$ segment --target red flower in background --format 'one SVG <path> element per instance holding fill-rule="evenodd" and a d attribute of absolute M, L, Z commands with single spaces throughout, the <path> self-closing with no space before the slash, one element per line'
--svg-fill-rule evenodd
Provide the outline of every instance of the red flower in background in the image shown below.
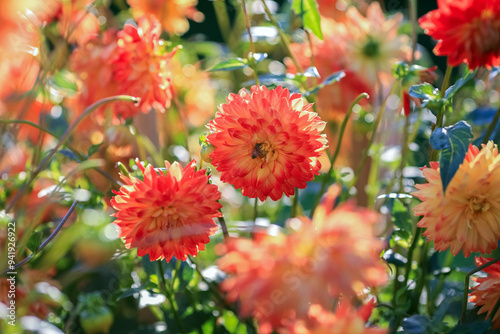
<path fill-rule="evenodd" d="M 372 312 L 376 302 L 373 299 L 357 310 L 351 305 L 345 302 L 340 302 L 334 314 L 326 310 L 320 305 L 316 304 L 311 305 L 308 312 L 308 316 L 307 320 L 301 320 L 292 322 L 280 331 L 279 329 L 279 334 L 368 334 L 383 334 L 388 332 L 388 330 L 374 327 L 366 327 L 366 323 Z"/>
<path fill-rule="evenodd" d="M 448 56 L 448 63 L 454 67 L 464 62 L 468 64 L 469 68 L 474 69 L 480 66 L 491 67 L 500 65 L 500 0 L 438 0 L 438 9 L 430 12 L 419 19 L 420 26 L 424 29 L 426 33 L 438 41 L 433 53 L 442 56 Z"/>
<path fill-rule="evenodd" d="M 129 5 L 131 6 L 134 17 L 139 17 L 146 14 L 153 14 L 161 23 L 162 27 L 166 32 L 181 35 L 189 29 L 189 23 L 187 19 L 190 19 L 197 22 L 201 22 L 205 16 L 196 10 L 197 0 L 128 0 Z"/>
<path fill-rule="evenodd" d="M 255 240 L 243 239 L 231 239 L 224 245 L 218 246 L 221 254 L 226 254 L 219 261 L 219 267 L 231 275 L 222 283 L 221 288 L 226 291 L 228 300 L 240 302 L 240 313 L 243 317 L 252 316 L 259 321 L 259 332 L 268 333 L 296 320 L 306 320 L 310 304 L 318 304 L 325 308 L 331 307 L 332 298 L 341 298 L 348 302 L 362 293 L 364 289 L 384 284 L 387 279 L 386 269 L 379 256 L 383 243 L 375 238 L 372 228 L 378 217 L 375 212 L 347 203 L 332 209 L 340 190 L 336 187 L 332 187 L 327 194 L 326 199 L 318 208 L 312 221 L 307 218 L 301 218 L 302 223 L 295 233 L 275 236 L 257 234 Z"/>
<path fill-rule="evenodd" d="M 494 309 L 500 298 L 500 263 L 496 263 L 485 268 L 486 269 L 481 270 L 489 275 L 486 277 L 482 277 L 472 278 L 479 284 L 473 288 L 473 290 L 470 294 L 470 301 L 481 307 L 478 312 L 478 314 L 487 313 L 485 318 L 490 318 L 490 314 Z M 492 320 L 494 329 L 500 329 L 500 312 L 497 311 Z M 490 258 L 476 257 L 475 262 L 478 267 L 485 264 L 493 259 Z"/>
<path fill-rule="evenodd" d="M 164 112 L 170 105 L 173 93 L 168 62 L 175 52 L 166 52 L 164 41 L 160 39 L 161 31 L 161 27 L 158 21 L 151 15 L 146 15 L 139 18 L 137 22 L 137 27 L 130 24 L 126 24 L 123 30 L 118 33 L 118 39 L 116 53 L 116 57 L 112 60 L 112 65 L 114 69 L 114 78 L 120 85 L 120 93 L 142 98 L 139 105 L 140 110 L 145 113 L 149 112 L 152 108 Z"/>
<path fill-rule="evenodd" d="M 241 188 L 243 195 L 252 198 L 258 198 L 263 201 L 269 197 L 274 200 L 280 199 L 283 193 L 288 196 L 293 195 L 296 188 L 305 188 L 318 172 L 321 165 L 318 160 L 326 146 L 327 141 L 322 132 L 326 124 L 312 110 L 312 104 L 305 105 L 301 95 L 297 94 L 290 95 L 289 91 L 280 86 L 272 90 L 264 86 L 253 86 L 250 94 L 242 88 L 238 95 L 230 94 L 225 103 L 220 106 L 215 118 L 207 126 L 212 132 L 206 140 L 216 148 L 211 155 L 212 163 L 221 174 L 221 180 L 234 185 L 236 189 Z"/>
<path fill-rule="evenodd" d="M 209 184 L 209 176 L 205 174 L 205 170 L 196 171 L 194 161 L 183 169 L 176 161 L 172 164 L 165 162 L 167 171 L 157 171 L 149 164 L 146 168 L 136 159 L 137 164 L 144 176 L 144 181 L 132 176 L 120 175 L 125 184 L 115 195 L 111 201 L 111 205 L 117 211 L 113 216 L 117 218 L 114 222 L 120 229 L 120 237 L 125 237 L 125 244 L 127 248 L 136 248 L 139 256 L 149 255 L 151 261 L 165 259 L 169 262 L 173 256 L 180 260 L 186 260 L 188 255 L 196 256 L 199 250 L 204 250 L 206 244 L 210 241 L 209 237 L 215 233 L 217 226 L 213 219 L 221 216 L 220 210 L 221 206 L 217 201 L 221 198 L 221 194 L 215 185 Z"/>

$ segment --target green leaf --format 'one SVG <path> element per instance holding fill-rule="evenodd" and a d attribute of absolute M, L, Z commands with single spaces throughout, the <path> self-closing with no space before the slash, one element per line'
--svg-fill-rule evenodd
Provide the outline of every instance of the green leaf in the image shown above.
<path fill-rule="evenodd" d="M 39 248 L 42 243 L 42 237 L 43 235 L 41 231 L 34 231 L 30 236 L 27 242 L 27 245 L 28 249 L 34 253 L 37 253 Z"/>
<path fill-rule="evenodd" d="M 302 17 L 304 27 L 309 29 L 319 38 L 323 41 L 323 35 L 321 29 L 320 15 L 318 10 L 318 6 L 316 0 L 293 0 L 292 7 L 293 11 L 298 15 Z"/>
<path fill-rule="evenodd" d="M 392 207 L 392 213 L 391 211 L 392 220 L 396 228 L 406 232 L 412 232 L 412 223 L 410 214 L 404 204 L 398 200 L 394 200 Z"/>
<path fill-rule="evenodd" d="M 48 82 L 50 86 L 51 86 L 55 89 L 61 93 L 66 96 L 72 95 L 76 93 L 78 88 L 77 87 L 76 81 L 72 80 L 72 74 L 65 70 L 61 70 L 51 77 Z"/>
<path fill-rule="evenodd" d="M 145 287 L 141 286 L 136 288 L 131 288 L 124 291 L 117 299 L 118 300 L 120 300 L 128 297 L 140 292 L 141 291 L 145 289 Z"/>
<path fill-rule="evenodd" d="M 467 152 L 470 141 L 473 137 L 470 125 L 464 121 L 459 121 L 459 122 L 451 126 L 436 129 L 432 134 L 430 138 L 431 147 L 436 150 L 442 150 L 439 161 L 440 165 L 440 171 L 443 187 L 443 192 L 446 191 L 447 186 L 463 161 Z"/>
<path fill-rule="evenodd" d="M 89 147 L 87 155 L 87 157 L 89 157 L 96 153 L 100 148 L 103 143 L 102 142 L 98 144 L 95 144 Z"/>
<path fill-rule="evenodd" d="M 77 155 L 73 153 L 73 152 L 69 150 L 63 149 L 64 150 L 60 150 L 57 152 L 72 160 L 79 162 L 81 162 Z"/>
<path fill-rule="evenodd" d="M 230 71 L 238 69 L 241 69 L 248 66 L 248 60 L 240 58 L 232 58 L 219 63 L 211 68 L 207 70 L 208 72 L 219 71 Z"/>
<path fill-rule="evenodd" d="M 472 79 L 473 79 L 476 73 L 476 71 L 467 71 L 463 78 L 458 79 L 455 84 L 447 89 L 445 93 L 445 97 L 446 99 L 450 99 L 468 82 Z"/>
<path fill-rule="evenodd" d="M 345 72 L 341 71 L 332 74 L 327 77 L 322 83 L 308 91 L 303 94 L 306 97 L 312 94 L 316 93 L 321 89 L 328 85 L 335 83 L 339 81 L 343 78 L 345 77 Z"/>
<path fill-rule="evenodd" d="M 439 95 L 439 89 L 435 87 L 428 83 L 425 83 L 417 85 L 411 86 L 409 90 L 409 94 L 410 96 L 424 100 L 431 100 L 435 99 L 440 96 Z"/>

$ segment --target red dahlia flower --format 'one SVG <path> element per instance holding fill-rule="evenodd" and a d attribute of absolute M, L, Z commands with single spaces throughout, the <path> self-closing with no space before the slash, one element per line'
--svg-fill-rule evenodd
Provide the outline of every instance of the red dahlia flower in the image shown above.
<path fill-rule="evenodd" d="M 116 52 L 117 56 L 113 59 L 114 77 L 115 81 L 120 82 L 121 86 L 121 93 L 134 96 L 140 97 L 141 99 L 139 106 L 142 112 L 147 113 L 152 108 L 164 112 L 170 105 L 173 94 L 173 91 L 168 64 L 175 52 L 166 52 L 164 41 L 160 39 L 161 31 L 160 23 L 151 15 L 144 15 L 137 20 L 137 27 L 127 23 L 123 30 L 118 33 L 118 39 Z"/>
<path fill-rule="evenodd" d="M 204 250 L 210 236 L 214 234 L 218 227 L 212 218 L 221 216 L 219 200 L 221 195 L 216 186 L 208 183 L 210 177 L 205 174 L 205 170 L 196 171 L 194 160 L 184 169 L 176 162 L 172 164 L 165 162 L 167 171 L 157 171 L 149 164 L 146 168 L 137 160 L 135 161 L 145 177 L 143 181 L 135 177 L 122 175 L 121 178 L 125 183 L 111 200 L 111 204 L 117 212 L 113 216 L 117 218 L 114 222 L 120 229 L 120 236 L 125 238 L 126 248 L 137 247 L 139 256 L 149 255 L 151 261 L 165 259 L 169 262 L 173 256 L 180 260 L 186 260 L 188 255 L 196 256 L 199 250 Z"/>
<path fill-rule="evenodd" d="M 448 63 L 454 67 L 464 62 L 472 69 L 482 66 L 491 67 L 500 65 L 500 0 L 438 0 L 438 9 L 430 12 L 419 19 L 420 26 L 424 29 L 427 34 L 438 40 L 433 52 L 437 55 L 448 56 Z"/>
<path fill-rule="evenodd" d="M 215 118 L 207 126 L 212 132 L 206 140 L 216 148 L 211 155 L 212 163 L 221 174 L 221 180 L 234 185 L 237 189 L 241 188 L 243 195 L 252 198 L 258 197 L 262 201 L 269 197 L 274 200 L 280 199 L 284 193 L 288 196 L 293 195 L 296 188 L 305 188 L 307 182 L 312 180 L 321 167 L 318 158 L 326 147 L 327 140 L 321 132 L 326 125 L 317 114 L 312 112 L 312 104 L 305 105 L 301 95 L 297 94 L 290 95 L 289 91 L 280 86 L 271 90 L 264 86 L 253 86 L 250 94 L 242 88 L 238 95 L 232 94 L 226 99 L 227 103 L 220 106 Z"/>

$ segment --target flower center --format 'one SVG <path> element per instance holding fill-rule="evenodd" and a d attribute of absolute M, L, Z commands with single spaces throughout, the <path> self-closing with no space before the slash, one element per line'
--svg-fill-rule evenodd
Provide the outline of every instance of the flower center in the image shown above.
<path fill-rule="evenodd" d="M 486 10 L 482 12 L 481 18 L 477 18 L 475 22 L 476 28 L 478 32 L 477 40 L 479 51 L 486 54 L 488 53 L 500 51 L 500 34 L 498 30 L 498 22 L 495 22 L 493 15 L 490 10 Z"/>
<path fill-rule="evenodd" d="M 378 56 L 380 52 L 380 46 L 378 42 L 373 37 L 369 36 L 368 35 L 368 40 L 364 45 L 362 49 L 363 54 L 368 57 L 370 58 L 374 58 Z"/>
<path fill-rule="evenodd" d="M 265 140 L 265 141 L 257 143 L 255 145 L 252 151 L 252 159 L 257 159 L 255 158 L 263 159 L 266 161 L 264 162 L 269 162 L 271 158 L 275 156 L 276 151 L 273 147 L 269 142 L 269 141 Z"/>
<path fill-rule="evenodd" d="M 491 205 L 483 196 L 472 196 L 469 200 L 469 206 L 467 212 L 467 216 L 468 218 L 472 218 L 477 214 L 488 211 L 490 209 Z"/>

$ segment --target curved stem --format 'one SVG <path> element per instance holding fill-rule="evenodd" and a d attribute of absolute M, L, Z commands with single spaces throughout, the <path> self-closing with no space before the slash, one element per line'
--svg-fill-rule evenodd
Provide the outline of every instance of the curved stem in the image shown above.
<path fill-rule="evenodd" d="M 140 100 L 138 98 L 126 95 L 119 95 L 102 99 L 87 107 L 84 111 L 68 128 L 60 138 L 56 145 L 46 157 L 42 161 L 28 179 L 21 187 L 12 201 L 8 203 L 5 209 L 5 213 L 8 213 L 30 185 L 31 183 L 36 177 L 48 164 L 50 160 L 55 154 L 61 146 L 65 144 L 69 137 L 72 132 L 81 121 L 88 115 L 96 109 L 102 105 L 112 102 L 121 101 L 127 101 L 136 103 Z"/>
<path fill-rule="evenodd" d="M 246 26 L 248 33 L 249 37 L 251 57 L 249 57 L 249 64 L 252 69 L 254 78 L 256 83 L 256 85 L 260 85 L 258 76 L 256 71 L 255 64 L 255 58 L 253 58 L 255 54 L 255 48 L 251 32 L 251 28 L 250 21 L 246 8 L 245 0 L 241 0 L 242 2 L 242 8 L 244 13 Z"/>
<path fill-rule="evenodd" d="M 369 95 L 366 93 L 361 93 L 354 101 L 351 105 L 345 116 L 340 128 L 339 136 L 336 147 L 335 151 L 330 160 L 330 167 L 327 173 L 322 182 L 320 190 L 316 198 L 311 211 L 311 217 L 312 217 L 317 207 L 326 188 L 326 186 L 332 178 L 332 173 L 334 169 L 334 165 L 338 156 L 340 151 L 344 133 L 348 122 L 353 111 L 354 106 L 360 102 L 363 98 L 369 98 Z"/>
<path fill-rule="evenodd" d="M 163 268 L 161 259 L 157 261 L 158 265 L 158 274 L 160 277 L 160 285 L 159 283 L 160 290 L 164 290 L 162 292 L 168 300 L 169 301 L 174 318 L 178 326 L 182 333 L 187 333 L 183 325 L 182 320 L 179 314 L 178 310 L 177 305 L 174 298 L 172 293 L 167 286 L 166 280 L 165 280 Z"/>
<path fill-rule="evenodd" d="M 6 269 L 0 276 L 3 276 L 9 272 L 13 271 L 22 266 L 28 263 L 40 252 L 46 247 L 51 240 L 57 235 L 71 215 L 75 209 L 78 202 L 76 199 L 71 206 L 66 214 L 60 222 L 56 228 L 51 234 L 39 247 L 37 251 L 32 253 L 27 257 L 13 266 L 13 268 Z"/>
<path fill-rule="evenodd" d="M 386 106 L 387 102 L 389 98 L 393 93 L 397 85 L 398 81 L 395 81 L 390 91 L 382 103 L 381 107 L 377 116 L 368 145 L 364 151 L 361 161 L 355 173 L 352 181 L 349 188 L 351 188 L 355 186 L 360 175 L 366 162 L 370 149 L 375 139 L 377 132 L 378 127 L 382 119 Z"/>
<path fill-rule="evenodd" d="M 38 125 L 38 124 L 29 121 L 23 120 L 15 119 L 13 120 L 0 120 L 0 124 L 26 124 L 34 127 L 41 131 L 46 133 L 52 136 L 57 139 L 60 137 L 47 129 Z M 114 183 L 119 186 L 123 185 L 122 183 L 116 180 L 110 175 L 106 172 L 101 169 L 96 167 L 91 167 L 96 171 Z M 87 157 L 81 154 L 69 144 L 63 145 L 68 148 L 78 159 L 83 160 L 87 159 Z"/>

